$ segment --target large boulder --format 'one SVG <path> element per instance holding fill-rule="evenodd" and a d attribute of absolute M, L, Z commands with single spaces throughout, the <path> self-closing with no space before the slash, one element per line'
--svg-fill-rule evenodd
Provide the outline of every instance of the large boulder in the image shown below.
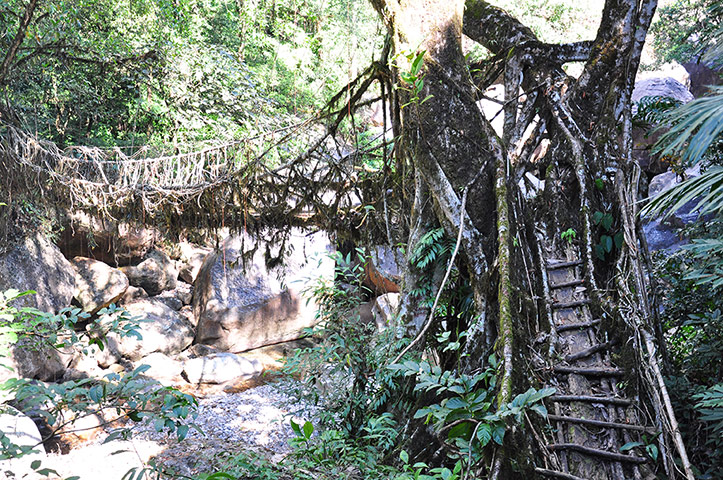
<path fill-rule="evenodd" d="M 683 66 L 689 74 L 690 82 L 690 90 L 693 96 L 697 98 L 710 93 L 710 86 L 715 86 L 720 85 L 722 81 L 720 73 L 701 63 L 690 62 L 688 63 L 684 63 Z"/>
<path fill-rule="evenodd" d="M 150 368 L 143 374 L 153 379 L 166 386 L 176 385 L 185 381 L 182 379 L 183 366 L 182 362 L 160 352 L 155 352 L 143 358 L 135 363 L 134 367 L 139 367 L 142 365 L 148 365 Z"/>
<path fill-rule="evenodd" d="M 15 307 L 33 307 L 46 312 L 56 312 L 70 305 L 75 288 L 75 275 L 71 265 L 51 242 L 39 234 L 27 237 L 21 242 L 10 247 L 4 254 L 0 255 L 0 292 L 10 289 L 25 290 L 35 290 L 37 294 L 24 296 L 14 301 Z M 70 358 L 50 347 L 29 338 L 10 346 L 10 353 L 8 357 L 0 357 L 0 382 L 14 376 L 45 380 L 56 380 L 62 377 Z"/>
<path fill-rule="evenodd" d="M 263 370 L 262 366 L 259 360 L 255 359 L 248 359 L 232 353 L 222 352 L 186 360 L 183 365 L 183 370 L 189 382 L 193 384 L 207 383 L 218 384 L 240 380 L 246 380 L 260 374 Z"/>
<path fill-rule="evenodd" d="M 59 236 L 58 245 L 65 256 L 71 258 L 78 256 L 94 258 L 110 265 L 121 266 L 139 262 L 153 247 L 158 239 L 162 237 L 160 233 L 153 229 L 124 223 L 98 219 L 81 212 L 69 215 Z"/>
<path fill-rule="evenodd" d="M 403 257 L 399 250 L 383 245 L 381 246 L 376 246 L 366 249 L 370 259 L 365 266 L 365 275 L 364 284 L 377 294 L 396 293 L 400 291 L 401 279 L 400 267 Z"/>
<path fill-rule="evenodd" d="M 163 303 L 152 299 L 139 299 L 123 306 L 132 316 L 142 319 L 139 330 L 142 337 L 142 341 L 133 336 L 121 337 L 115 334 L 108 335 L 108 353 L 123 357 L 135 362 L 155 352 L 160 352 L 170 356 L 180 353 L 192 343 L 194 337 L 193 328 L 183 317 Z M 111 363 L 107 359 L 104 363 Z"/>
<path fill-rule="evenodd" d="M 81 257 L 75 257 L 71 262 L 76 273 L 75 282 L 76 287 L 74 297 L 80 304 L 84 311 L 93 314 L 113 303 L 117 303 L 126 291 L 129 285 L 127 277 L 119 270 L 97 260 Z"/>
<path fill-rule="evenodd" d="M 142 288 L 151 296 L 157 295 L 166 290 L 172 290 L 176 288 L 178 273 L 172 260 L 161 250 L 154 249 L 148 253 L 143 261 L 136 266 L 129 266 L 121 267 L 121 271 L 128 277 L 130 284 L 136 287 Z"/>
<path fill-rule="evenodd" d="M 15 245 L 0 256 L 0 292 L 13 288 L 21 291 L 28 290 L 34 290 L 38 294 L 25 296 L 18 300 L 16 305 L 33 307 L 46 312 L 56 312 L 65 307 L 69 307 L 75 291 L 75 273 L 72 266 L 55 245 L 41 235 L 37 234 L 26 238 L 21 242 Z"/>
<path fill-rule="evenodd" d="M 316 305 L 301 296 L 305 281 L 320 277 L 333 279 L 334 265 L 328 254 L 331 248 L 327 236 L 322 233 L 306 236 L 294 232 L 285 245 L 290 251 L 282 261 L 272 268 L 268 267 L 266 260 L 275 246 L 246 235 L 226 238 L 221 248 L 207 257 L 199 273 L 194 286 L 193 309 L 198 322 L 195 342 L 212 345 L 227 351 L 238 352 L 302 337 L 305 328 L 315 325 Z"/>
<path fill-rule="evenodd" d="M 654 176 L 666 172 L 670 166 L 668 162 L 655 155 L 651 155 L 652 147 L 668 129 L 658 129 L 651 132 L 648 128 L 633 128 L 633 156 L 647 176 L 649 180 Z M 636 103 L 646 96 L 660 96 L 672 98 L 686 104 L 693 100 L 693 96 L 684 84 L 670 77 L 653 77 L 642 79 L 636 83 L 632 97 L 634 114 L 637 110 Z"/>
<path fill-rule="evenodd" d="M 46 456 L 42 443 L 42 437 L 36 425 L 31 418 L 12 407 L 8 405 L 0 405 L 0 432 L 3 432 L 13 445 L 21 447 L 33 447 L 34 453 L 29 454 L 18 458 L 6 460 L 0 460 L 0 478 L 23 478 L 27 475 L 32 475 L 31 463 L 37 460 L 44 461 Z"/>
<path fill-rule="evenodd" d="M 189 284 L 193 284 L 207 255 L 213 251 L 213 249 L 196 245 L 188 242 L 183 241 L 178 244 L 179 251 L 180 249 L 179 261 L 181 265 L 179 269 L 179 278 Z"/>

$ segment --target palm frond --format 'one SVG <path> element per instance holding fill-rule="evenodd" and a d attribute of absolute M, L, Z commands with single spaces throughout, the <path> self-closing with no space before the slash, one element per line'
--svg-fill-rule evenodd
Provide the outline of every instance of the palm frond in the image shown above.
<path fill-rule="evenodd" d="M 691 201 L 699 199 L 695 208 L 701 215 L 709 213 L 720 214 L 723 210 L 723 166 L 713 166 L 698 177 L 691 178 L 668 190 L 663 192 L 653 199 L 641 211 L 641 216 L 657 217 L 662 215 L 665 219 Z"/>
<path fill-rule="evenodd" d="M 662 135 L 655 148 L 654 152 L 664 156 L 682 152 L 683 163 L 698 164 L 713 142 L 717 140 L 723 131 L 723 86 L 710 87 L 713 95 L 697 99 L 670 112 L 666 120 L 671 127 L 669 131 Z"/>

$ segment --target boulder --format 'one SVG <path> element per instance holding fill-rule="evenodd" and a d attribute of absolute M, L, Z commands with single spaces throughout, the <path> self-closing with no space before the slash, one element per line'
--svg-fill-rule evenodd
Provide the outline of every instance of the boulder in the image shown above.
<path fill-rule="evenodd" d="M 192 326 L 180 315 L 163 303 L 152 299 L 141 299 L 123 306 L 133 316 L 141 319 L 139 331 L 142 336 L 142 341 L 133 336 L 125 337 L 120 337 L 116 334 L 108 334 L 108 353 L 123 357 L 135 362 L 155 352 L 159 352 L 169 355 L 178 354 L 192 343 L 194 335 Z"/>
<path fill-rule="evenodd" d="M 116 303 L 126 291 L 129 285 L 127 277 L 119 270 L 99 261 L 83 257 L 75 257 L 71 262 L 75 272 L 75 298 L 80 304 L 84 311 L 93 314 L 112 303 Z"/>
<path fill-rule="evenodd" d="M 0 363 L 13 369 L 12 371 L 0 366 L 0 382 L 12 377 L 35 379 L 43 381 L 57 381 L 62 378 L 66 369 L 73 359 L 72 353 L 54 349 L 41 343 L 34 342 L 32 339 L 24 338 L 11 347 L 10 357 L 0 359 Z"/>
<path fill-rule="evenodd" d="M 179 260 L 182 265 L 179 269 L 179 278 L 189 284 L 193 284 L 207 255 L 213 251 L 213 249 L 207 247 L 203 247 L 187 242 L 183 241 L 178 244 L 180 252 Z"/>
<path fill-rule="evenodd" d="M 29 446 L 34 447 L 35 452 L 22 457 L 8 460 L 0 460 L 0 478 L 23 478 L 24 475 L 32 472 L 31 463 L 36 460 L 44 462 L 46 455 L 42 443 L 42 437 L 36 425 L 31 418 L 12 407 L 8 405 L 0 405 L 0 431 L 4 433 L 13 444 L 19 446 Z"/>
<path fill-rule="evenodd" d="M 141 299 L 148 299 L 149 297 L 145 290 L 141 288 L 130 285 L 122 296 L 120 297 L 119 302 L 120 305 L 124 305 L 129 304 Z"/>
<path fill-rule="evenodd" d="M 172 261 L 164 252 L 154 249 L 148 253 L 143 261 L 136 266 L 125 266 L 120 269 L 128 278 L 130 285 L 144 289 L 151 296 L 157 295 L 166 290 L 171 290 L 176 287 L 178 274 Z"/>
<path fill-rule="evenodd" d="M 183 365 L 183 370 L 189 382 L 193 384 L 207 383 L 218 384 L 240 380 L 246 380 L 262 373 L 263 369 L 260 362 L 256 359 L 248 359 L 232 353 L 222 352 L 186 360 Z"/>
<path fill-rule="evenodd" d="M 41 235 L 36 234 L 9 248 L 4 254 L 0 255 L 0 292 L 10 289 L 25 290 L 35 290 L 37 294 L 23 297 L 17 301 L 16 305 L 34 307 L 45 312 L 57 312 L 62 308 L 70 306 L 75 290 L 75 274 L 71 263 L 66 259 L 55 245 Z"/>
<path fill-rule="evenodd" d="M 693 96 L 686 86 L 677 80 L 671 77 L 653 77 L 651 78 L 646 78 L 636 82 L 632 96 L 632 102 L 637 104 L 643 97 L 650 96 L 661 96 L 670 97 L 683 103 L 689 102 L 693 100 Z"/>
<path fill-rule="evenodd" d="M 322 233 L 306 236 L 294 231 L 285 246 L 292 252 L 272 268 L 267 266 L 266 260 L 274 246 L 246 235 L 226 238 L 221 249 L 209 255 L 204 262 L 194 285 L 193 310 L 198 322 L 195 343 L 209 344 L 226 351 L 239 352 L 301 337 L 305 328 L 314 325 L 316 308 L 314 303 L 303 298 L 300 293 L 304 286 L 304 282 L 321 276 L 331 280 L 334 274 L 334 264 L 327 254 L 331 248 L 327 236 Z"/>
<path fill-rule="evenodd" d="M 70 214 L 63 226 L 63 230 L 59 236 L 58 245 L 63 254 L 68 258 L 72 258 L 76 256 L 89 257 L 114 266 L 123 266 L 139 262 L 153 247 L 155 243 L 161 236 L 159 232 L 153 229 L 124 223 L 98 219 L 81 212 Z"/>
<path fill-rule="evenodd" d="M 648 197 L 653 198 L 659 194 L 677 185 L 681 180 L 680 176 L 677 173 L 670 171 L 654 176 L 649 184 L 648 191 Z M 686 178 L 692 178 L 700 175 L 700 166 L 685 169 L 685 174 Z"/>
<path fill-rule="evenodd" d="M 367 253 L 370 259 L 365 266 L 365 275 L 364 284 L 377 294 L 382 294 L 391 292 L 395 293 L 400 291 L 401 279 L 400 266 L 404 260 L 399 250 L 386 246 L 375 246 L 367 249 Z"/>
<path fill-rule="evenodd" d="M 639 71 L 636 78 L 636 83 L 648 78 L 664 78 L 668 77 L 677 81 L 688 89 L 691 87 L 691 77 L 687 68 L 677 62 L 673 61 L 660 65 L 656 70 L 646 71 Z"/>
<path fill-rule="evenodd" d="M 181 375 L 183 371 L 183 363 L 160 352 L 155 352 L 143 358 L 134 364 L 134 368 L 147 364 L 150 368 L 145 372 L 145 376 L 149 377 L 157 381 L 166 386 L 176 385 L 184 382 Z"/>
<path fill-rule="evenodd" d="M 388 293 L 377 297 L 376 298 L 373 304 L 372 311 L 377 327 L 381 330 L 392 324 L 399 307 L 400 297 L 400 293 Z"/>
<path fill-rule="evenodd" d="M 192 303 L 192 286 L 184 282 L 178 282 L 177 286 L 172 290 L 167 290 L 162 292 L 158 295 L 154 296 L 154 300 L 161 301 L 174 310 L 179 311 L 183 307 Z"/>
<path fill-rule="evenodd" d="M 666 172 L 670 166 L 666 160 L 650 154 L 652 147 L 668 129 L 659 129 L 651 132 L 649 128 L 637 128 L 633 128 L 633 156 L 647 176 L 649 180 L 654 176 Z M 693 96 L 682 83 L 670 77 L 651 77 L 637 81 L 632 97 L 634 114 L 637 110 L 637 103 L 645 96 L 663 96 L 675 99 L 683 103 L 687 103 L 693 100 Z"/>
<path fill-rule="evenodd" d="M 705 65 L 700 63 L 689 62 L 682 64 L 690 76 L 690 90 L 693 96 L 697 98 L 707 94 L 710 92 L 709 86 L 715 86 L 720 85 L 722 81 L 720 73 L 719 73 Z"/>

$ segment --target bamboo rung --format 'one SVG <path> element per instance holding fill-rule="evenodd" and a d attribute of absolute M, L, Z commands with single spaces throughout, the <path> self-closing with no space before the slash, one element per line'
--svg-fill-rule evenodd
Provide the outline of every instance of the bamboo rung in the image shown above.
<path fill-rule="evenodd" d="M 547 446 L 548 449 L 552 451 L 569 450 L 584 454 L 590 456 L 594 456 L 608 460 L 619 462 L 634 463 L 640 464 L 648 462 L 645 458 L 641 457 L 624 455 L 622 454 L 583 446 L 571 443 L 565 444 L 552 444 Z"/>
<path fill-rule="evenodd" d="M 554 270 L 572 267 L 579 266 L 583 264 L 582 260 L 573 260 L 575 261 L 558 262 L 552 263 L 548 263 L 546 267 L 549 270 Z"/>
<path fill-rule="evenodd" d="M 535 471 L 545 476 L 555 478 L 559 478 L 565 480 L 586 480 L 582 478 L 568 473 L 557 471 L 540 468 L 536 466 Z"/>
<path fill-rule="evenodd" d="M 621 376 L 625 373 L 623 370 L 612 368 L 599 368 L 591 367 L 583 368 L 563 366 L 556 366 L 552 368 L 555 373 L 564 374 L 578 374 L 588 376 L 596 376 L 600 377 L 609 376 Z"/>
<path fill-rule="evenodd" d="M 580 279 L 576 279 L 571 281 L 559 283 L 560 284 L 551 284 L 549 285 L 550 289 L 559 289 L 579 286 L 584 284 L 584 280 Z"/>
<path fill-rule="evenodd" d="M 556 395 L 549 397 L 552 402 L 574 402 L 599 403 L 604 403 L 623 406 L 629 406 L 633 404 L 631 400 L 612 397 L 604 397 L 577 395 Z"/>
<path fill-rule="evenodd" d="M 564 422 L 593 426 L 604 428 L 618 429 L 622 429 L 641 432 L 651 432 L 654 430 L 644 427 L 644 426 L 628 424 L 602 421 L 590 419 L 585 419 L 576 417 L 553 415 L 552 414 L 548 415 L 549 420 Z"/>

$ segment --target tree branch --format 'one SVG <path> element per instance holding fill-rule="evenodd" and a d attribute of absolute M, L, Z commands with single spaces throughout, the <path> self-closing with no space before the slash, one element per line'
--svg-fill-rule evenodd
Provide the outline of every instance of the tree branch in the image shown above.
<path fill-rule="evenodd" d="M 35 10 L 37 6 L 38 0 L 30 0 L 26 8 L 17 30 L 15 37 L 13 39 L 0 67 L 0 85 L 4 84 L 9 70 L 10 65 L 16 56 L 19 48 L 25 37 L 28 28 L 32 20 Z"/>

